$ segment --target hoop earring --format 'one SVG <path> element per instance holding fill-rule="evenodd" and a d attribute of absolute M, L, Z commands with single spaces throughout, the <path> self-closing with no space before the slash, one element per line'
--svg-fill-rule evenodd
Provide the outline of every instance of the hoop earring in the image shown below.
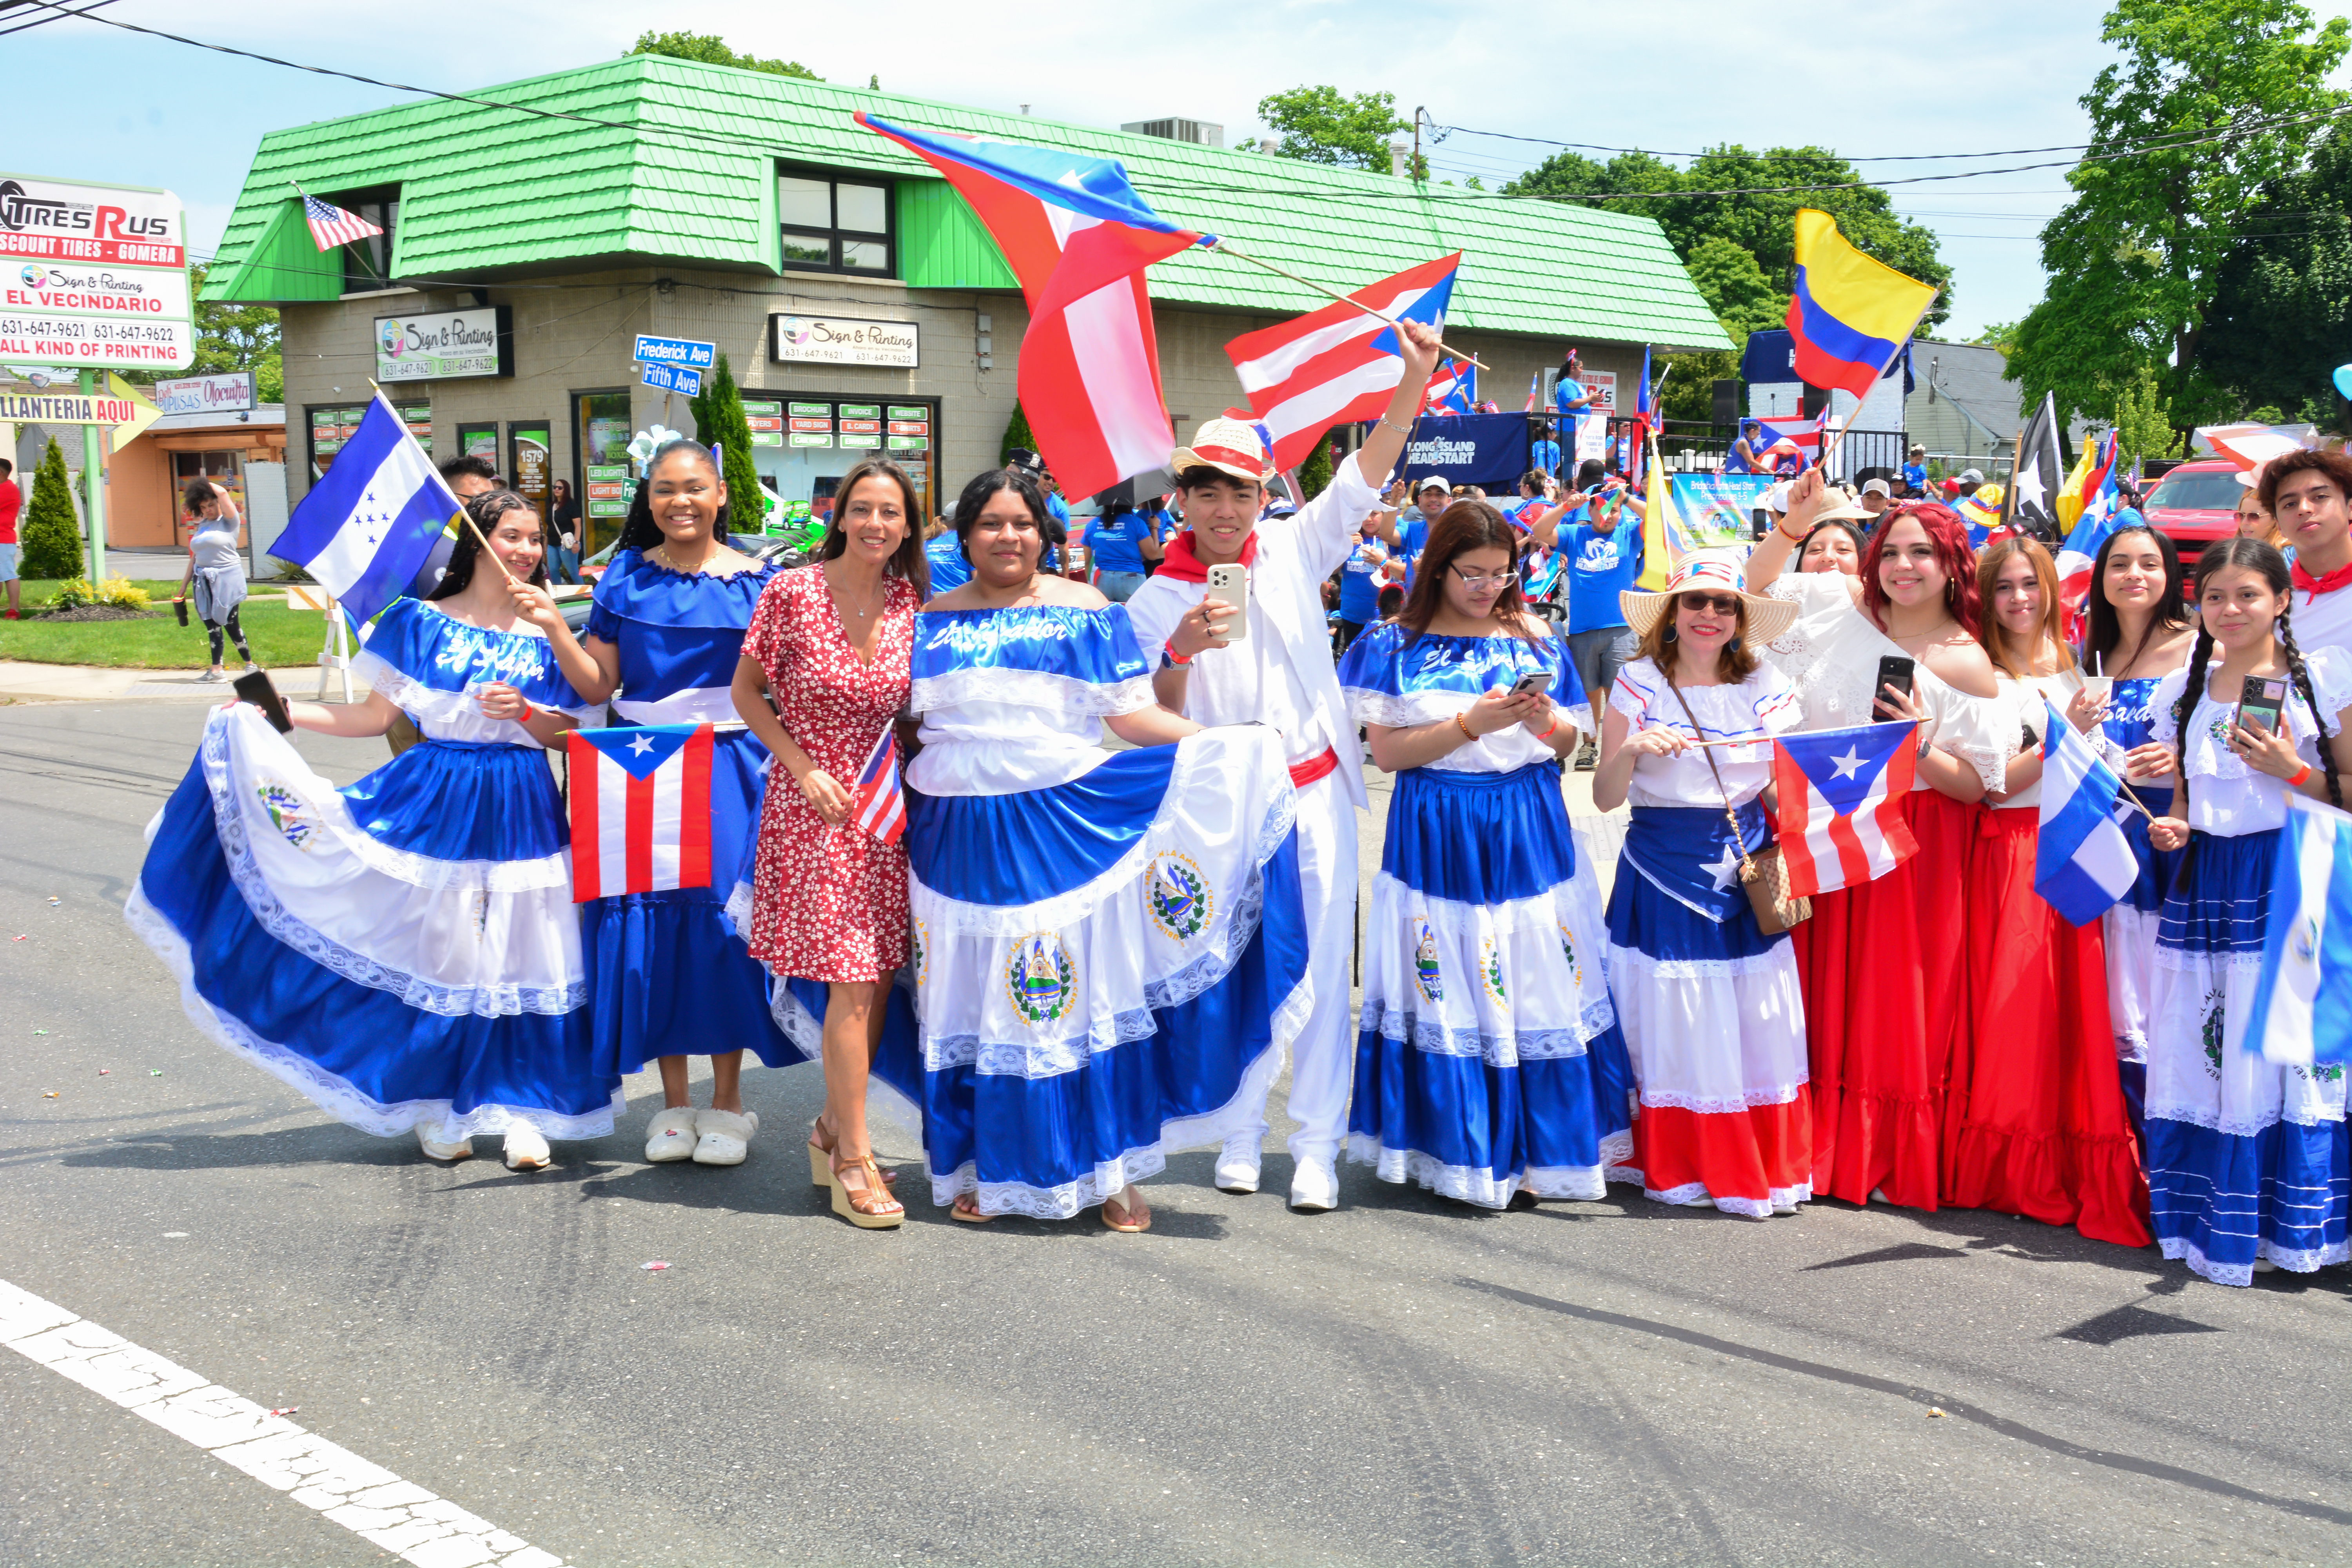
<path fill-rule="evenodd" d="M 1673 644 L 1678 642 L 1678 626 L 1669 624 L 1661 634 L 1661 642 L 1666 644 Z"/>

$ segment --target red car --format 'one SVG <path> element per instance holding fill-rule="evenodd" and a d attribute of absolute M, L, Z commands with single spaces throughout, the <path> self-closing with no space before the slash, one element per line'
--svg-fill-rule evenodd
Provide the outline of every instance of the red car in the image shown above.
<path fill-rule="evenodd" d="M 2140 508 L 2149 523 L 2173 540 L 2185 563 L 2190 561 L 2210 542 L 2235 535 L 2235 508 L 2248 489 L 2238 482 L 2238 468 L 2228 460 L 2209 458 L 2183 462 L 2164 474 Z"/>

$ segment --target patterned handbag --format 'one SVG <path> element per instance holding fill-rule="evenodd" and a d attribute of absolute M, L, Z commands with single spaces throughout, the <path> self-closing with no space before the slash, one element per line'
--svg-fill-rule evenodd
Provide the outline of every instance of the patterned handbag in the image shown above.
<path fill-rule="evenodd" d="M 1785 861 L 1777 843 L 1752 853 L 1744 849 L 1744 837 L 1711 747 L 1702 747 L 1724 802 L 1734 846 L 1742 846 L 1739 874 L 1759 929 L 1766 935 L 1780 934 L 1809 919 L 1812 911 L 1810 899 L 1789 895 Z M 1670 677 L 1666 682 L 1688 719 L 1695 736 L 1703 733 L 1686 700 Z"/>

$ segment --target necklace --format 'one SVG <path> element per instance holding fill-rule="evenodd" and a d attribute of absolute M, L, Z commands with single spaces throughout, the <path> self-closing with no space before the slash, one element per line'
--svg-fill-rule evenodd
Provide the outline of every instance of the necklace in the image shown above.
<path fill-rule="evenodd" d="M 691 570 L 677 564 L 666 542 L 646 555 L 646 559 L 655 561 L 665 569 L 688 576 L 702 574 L 717 553 L 715 550 L 707 554 L 702 563 Z"/>
<path fill-rule="evenodd" d="M 825 580 L 828 590 L 834 599 L 837 618 L 845 600 L 841 590 L 835 586 L 830 576 L 826 575 Z M 875 607 L 878 608 L 887 602 L 887 576 L 878 586 L 878 590 L 875 597 Z M 856 618 L 865 619 L 868 617 L 870 613 L 868 609 L 861 607 L 855 610 Z"/>

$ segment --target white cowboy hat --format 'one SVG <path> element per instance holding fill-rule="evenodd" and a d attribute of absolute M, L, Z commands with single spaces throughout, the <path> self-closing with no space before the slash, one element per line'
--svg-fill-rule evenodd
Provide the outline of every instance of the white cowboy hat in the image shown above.
<path fill-rule="evenodd" d="M 1620 590 L 1621 608 L 1635 635 L 1644 637 L 1682 592 L 1692 590 L 1731 592 L 1739 597 L 1745 608 L 1745 639 L 1751 644 L 1769 642 L 1785 631 L 1796 619 L 1800 609 L 1794 603 L 1750 593 L 1745 589 L 1738 560 L 1726 553 L 1707 552 L 1689 555 L 1675 568 L 1663 591 Z"/>

